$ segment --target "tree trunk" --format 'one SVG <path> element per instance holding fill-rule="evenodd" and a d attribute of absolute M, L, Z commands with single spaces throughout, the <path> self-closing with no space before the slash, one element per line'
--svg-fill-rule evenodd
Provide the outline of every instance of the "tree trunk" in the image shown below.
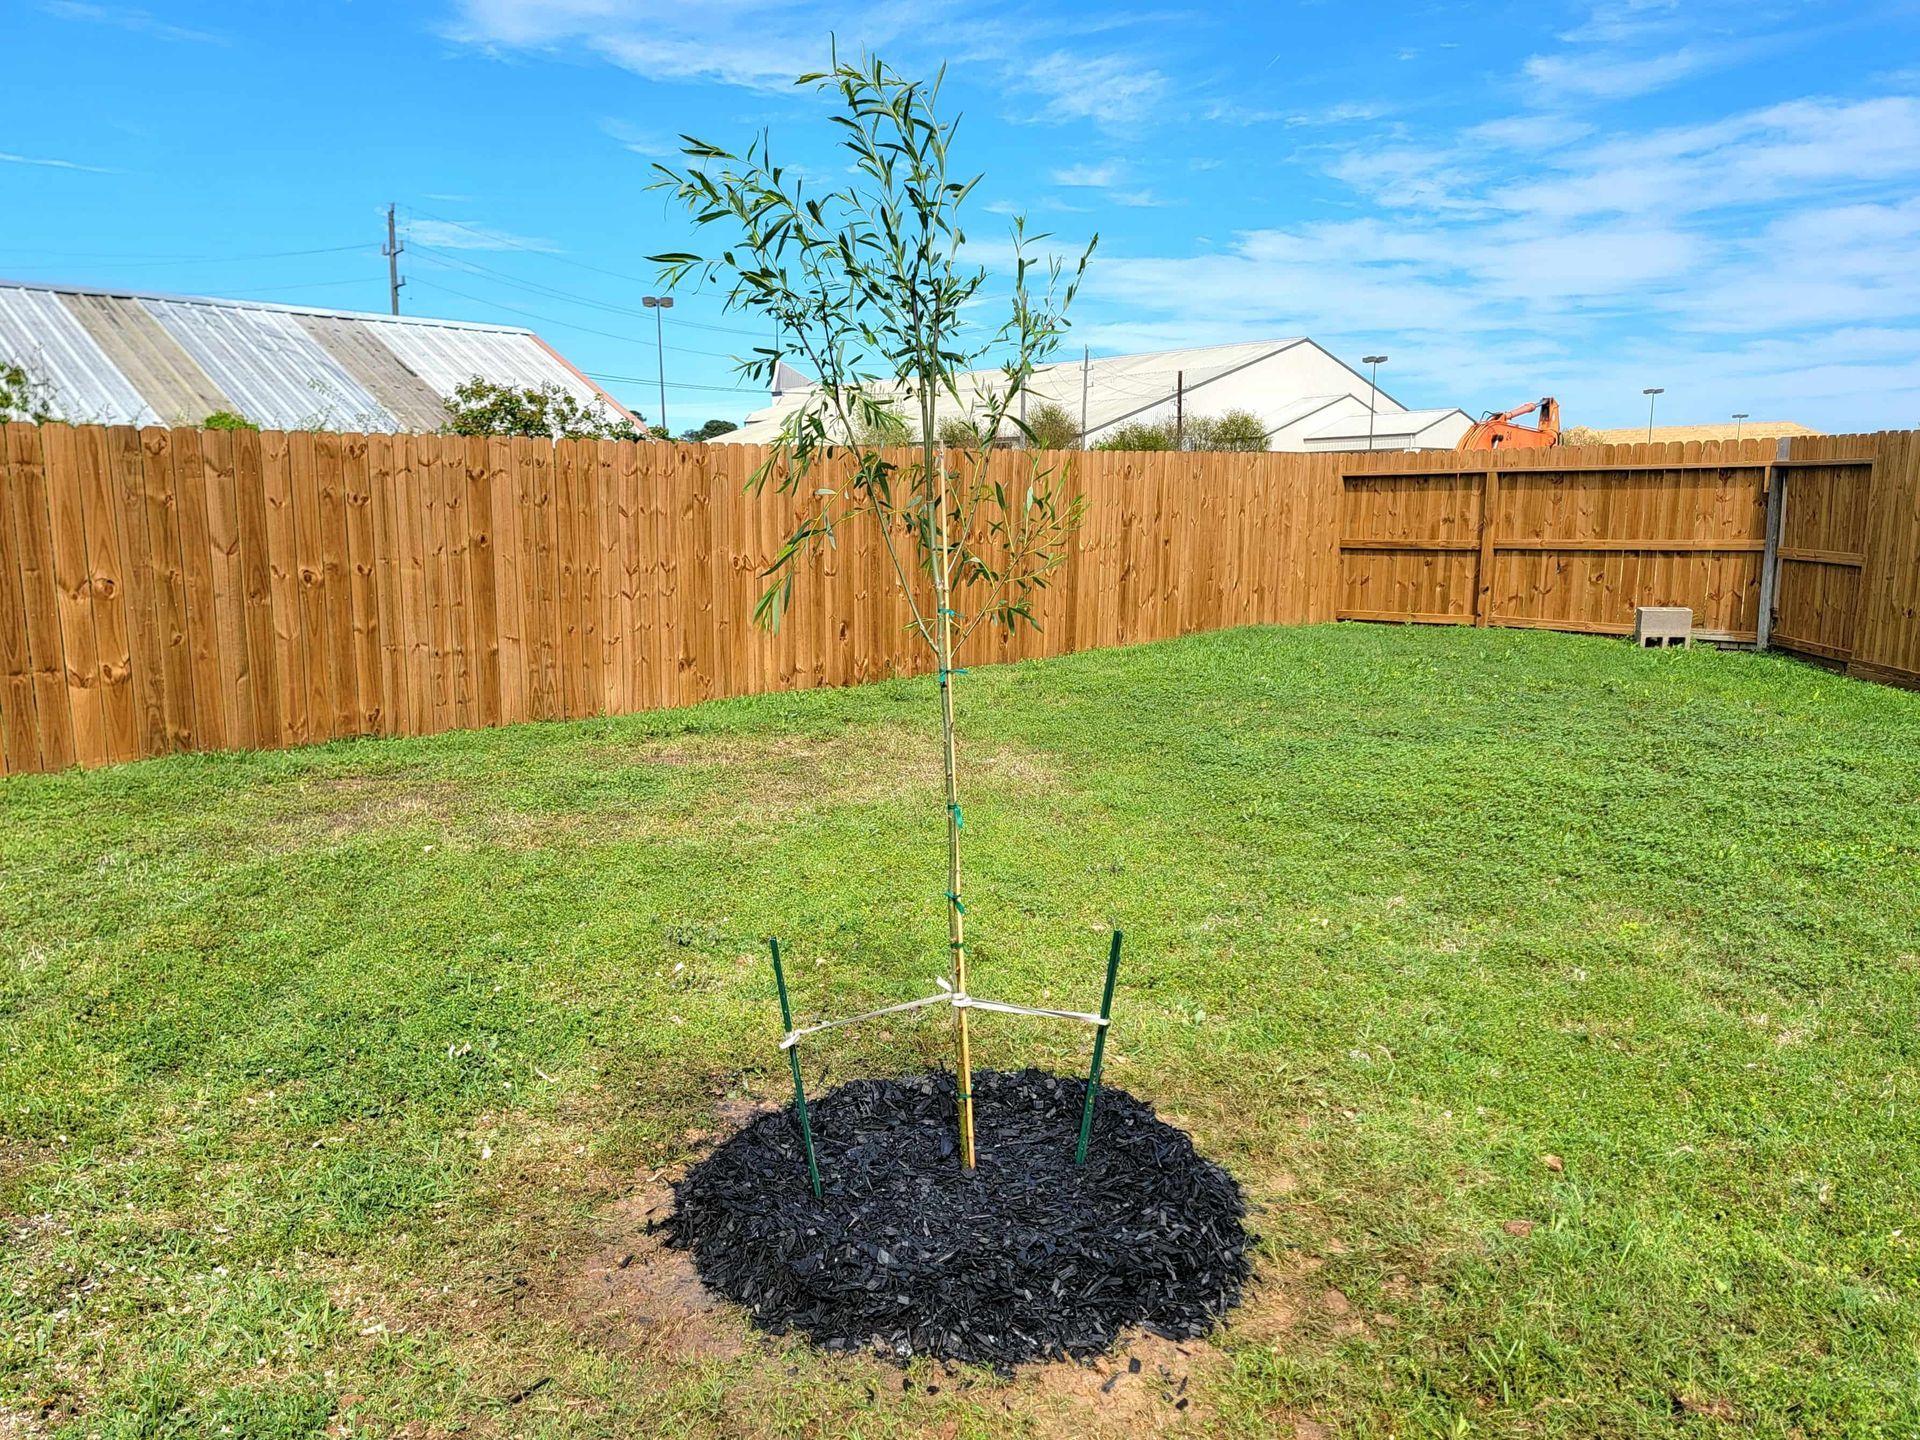
<path fill-rule="evenodd" d="M 954 990 L 962 997 L 968 994 L 968 969 L 965 942 L 965 918 L 961 894 L 960 836 L 961 818 L 957 787 L 957 764 L 953 696 L 953 616 L 950 591 L 947 515 L 946 459 L 943 445 L 938 453 L 936 490 L 938 551 L 934 568 L 936 619 L 935 633 L 941 713 L 948 848 L 947 896 Z M 956 1005 L 956 1078 L 961 1159 L 966 1170 L 974 1169 L 976 1159 L 968 1008 Z"/>

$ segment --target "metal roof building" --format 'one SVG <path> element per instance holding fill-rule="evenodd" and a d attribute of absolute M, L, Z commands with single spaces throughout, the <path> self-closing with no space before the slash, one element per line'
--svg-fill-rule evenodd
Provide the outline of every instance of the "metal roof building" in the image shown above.
<path fill-rule="evenodd" d="M 1079 420 L 1084 415 L 1085 442 L 1091 446 L 1120 425 L 1132 423 L 1172 424 L 1177 411 L 1185 417 L 1218 416 L 1230 409 L 1247 410 L 1262 418 L 1272 450 L 1361 448 L 1330 441 L 1357 433 L 1364 445 L 1370 408 L 1376 417 L 1376 448 L 1451 448 L 1471 422 L 1463 411 L 1412 412 L 1311 339 L 1298 337 L 1059 362 L 1037 368 L 1028 385 L 1027 406 L 1051 401 Z M 804 376 L 783 365 L 769 406 L 748 416 L 741 428 L 722 437 L 722 443 L 767 443 L 776 437 L 785 421 L 816 395 Z M 959 389 L 966 398 L 1005 384 L 999 370 L 982 370 L 963 377 Z M 938 418 L 965 418 L 964 408 L 943 396 Z M 1419 426 L 1392 423 L 1399 415 L 1420 417 Z"/>
<path fill-rule="evenodd" d="M 446 421 L 445 399 L 457 385 L 475 376 L 518 387 L 552 384 L 616 417 L 631 415 L 531 331 L 520 327 L 104 289 L 0 281 L 0 360 L 16 362 L 47 387 L 56 415 L 78 423 L 193 426 L 215 411 L 231 411 L 264 428 L 433 432 Z"/>

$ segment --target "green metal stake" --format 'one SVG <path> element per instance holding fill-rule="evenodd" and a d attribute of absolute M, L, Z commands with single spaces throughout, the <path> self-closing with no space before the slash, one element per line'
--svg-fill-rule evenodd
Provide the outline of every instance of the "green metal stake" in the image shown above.
<path fill-rule="evenodd" d="M 1095 1098 L 1098 1090 L 1105 1044 L 1110 1024 L 1102 1023 L 1097 1029 L 1075 1161 L 1076 1165 L 1085 1165 L 1094 1111 Z M 1112 938 L 1104 991 L 1099 1013 L 1103 1022 L 1109 1021 L 1124 932 L 1116 929 Z"/>
<path fill-rule="evenodd" d="M 816 1199 L 822 1199 L 821 1182 L 803 1083 L 797 1044 L 788 1047 L 797 1112 L 801 1127 L 811 1187 Z M 778 940 L 770 937 L 769 942 L 779 999 L 784 1030 L 790 1034 L 793 1025 Z"/>

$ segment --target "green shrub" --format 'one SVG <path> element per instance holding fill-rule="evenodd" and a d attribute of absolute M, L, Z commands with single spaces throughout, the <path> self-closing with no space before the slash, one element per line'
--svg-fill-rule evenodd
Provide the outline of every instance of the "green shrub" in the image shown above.
<path fill-rule="evenodd" d="M 1133 422 L 1118 426 L 1100 439 L 1090 448 L 1103 451 L 1169 451 L 1176 448 L 1172 426 L 1139 422 Z"/>
<path fill-rule="evenodd" d="M 642 431 L 627 419 L 610 417 L 600 405 L 588 406 L 553 382 L 521 388 L 495 383 L 477 375 L 457 386 L 446 404 L 449 418 L 442 433 L 471 436 L 500 435 L 552 438 L 641 439 Z M 653 426 L 649 432 L 657 438 L 667 438 L 664 430 Z"/>
<path fill-rule="evenodd" d="M 981 447 L 981 437 L 977 426 L 972 420 L 960 417 L 949 417 L 938 422 L 936 434 L 939 441 L 950 449 L 972 451 Z"/>
<path fill-rule="evenodd" d="M 1181 448 L 1190 451 L 1226 452 L 1264 452 L 1267 448 L 1267 430 L 1260 417 L 1245 409 L 1231 409 L 1218 416 L 1195 416 L 1187 419 L 1183 427 Z"/>
<path fill-rule="evenodd" d="M 46 423 L 56 418 L 52 406 L 50 386 L 31 372 L 23 364 L 0 359 L 0 421 L 17 420 Z"/>
<path fill-rule="evenodd" d="M 237 413 L 229 410 L 217 410 L 208 414 L 201 422 L 202 428 L 223 431 L 258 431 L 260 427 Z"/>
<path fill-rule="evenodd" d="M 1062 405 L 1052 402 L 1043 402 L 1031 408 L 1026 419 L 1030 447 L 1043 450 L 1064 450 L 1080 448 L 1081 434 L 1078 419 Z"/>

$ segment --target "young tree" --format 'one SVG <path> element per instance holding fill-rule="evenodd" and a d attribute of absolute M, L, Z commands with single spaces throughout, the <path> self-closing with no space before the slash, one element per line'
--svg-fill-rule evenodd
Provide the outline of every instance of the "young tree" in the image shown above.
<path fill-rule="evenodd" d="M 803 356 L 819 378 L 812 398 L 792 416 L 749 485 L 805 499 L 804 516 L 770 564 L 755 619 L 777 626 L 803 561 L 855 519 L 876 526 L 918 635 L 931 648 L 938 671 L 946 807 L 948 927 L 955 990 L 967 993 L 967 965 L 953 693 L 956 655 L 981 625 L 1032 623 L 1032 599 L 1064 557 L 1064 542 L 1082 516 L 1064 473 L 1033 461 L 1019 483 L 990 478 L 991 449 L 979 448 L 953 457 L 939 439 L 935 408 L 943 395 L 971 416 L 977 435 L 1020 427 L 1015 406 L 1032 372 L 1056 348 L 1093 246 L 1072 263 L 1036 261 L 1023 221 L 1014 221 L 1011 290 L 1005 318 L 994 328 L 980 324 L 988 272 L 961 263 L 961 206 L 980 178 L 956 179 L 948 169 L 956 123 L 938 115 L 940 81 L 910 81 L 873 56 L 843 62 L 836 48 L 828 70 L 800 77 L 796 84 L 838 97 L 835 116 L 853 179 L 823 193 L 777 162 L 765 133 L 739 153 L 685 136 L 686 168 L 660 167 L 661 181 L 700 226 L 722 226 L 731 235 L 716 252 L 655 255 L 667 286 L 724 276 L 729 308 L 754 311 L 784 336 L 782 352 L 760 349 L 740 367 L 751 380 L 769 384 L 781 354 Z M 968 1010 L 954 1007 L 961 1161 L 971 1169 L 975 1159 Z M 999 380 L 960 394 L 959 375 L 998 359 Z M 905 457 L 874 442 L 902 424 L 917 447 Z"/>

